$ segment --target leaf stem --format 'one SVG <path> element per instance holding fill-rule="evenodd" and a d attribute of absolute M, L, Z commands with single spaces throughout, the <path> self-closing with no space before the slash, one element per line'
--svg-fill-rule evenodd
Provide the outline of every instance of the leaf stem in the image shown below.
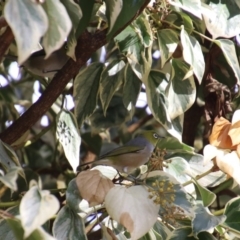
<path fill-rule="evenodd" d="M 198 180 L 204 177 L 212 172 L 212 168 L 207 171 L 201 174 L 196 176 L 195 179 Z M 182 186 L 186 186 L 192 183 L 193 183 L 192 179 L 182 184 Z"/>
<path fill-rule="evenodd" d="M 215 216 L 223 215 L 224 214 L 224 210 L 226 209 L 222 209 L 218 210 L 211 213 Z"/>
<path fill-rule="evenodd" d="M 218 186 L 214 189 L 211 191 L 216 194 L 222 191 L 222 190 L 231 188 L 233 184 L 233 179 L 231 178 L 223 182 Z"/>
<path fill-rule="evenodd" d="M 0 208 L 6 208 L 14 206 L 19 205 L 20 201 L 12 201 L 10 202 L 0 202 Z"/>
<path fill-rule="evenodd" d="M 198 32 L 195 30 L 191 31 L 198 35 L 211 42 L 215 41 L 214 40 L 208 37 L 203 34 Z M 165 20 L 162 20 L 162 22 L 166 23 L 175 28 L 181 30 L 182 28 L 178 26 L 177 26 L 174 24 Z"/>

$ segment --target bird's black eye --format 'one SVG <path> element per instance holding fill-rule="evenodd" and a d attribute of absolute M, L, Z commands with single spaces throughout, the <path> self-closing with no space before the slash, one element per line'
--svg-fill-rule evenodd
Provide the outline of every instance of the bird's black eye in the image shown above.
<path fill-rule="evenodd" d="M 157 139 L 158 138 L 159 138 L 158 134 L 154 133 L 153 136 L 153 137 Z"/>

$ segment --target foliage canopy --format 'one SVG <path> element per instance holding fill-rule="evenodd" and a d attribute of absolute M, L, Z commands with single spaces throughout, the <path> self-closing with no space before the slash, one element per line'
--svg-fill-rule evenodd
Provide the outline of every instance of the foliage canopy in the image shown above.
<path fill-rule="evenodd" d="M 0 131 L 0 239 L 32 240 L 99 239 L 201 239 L 232 239 L 240 236 L 239 213 L 240 198 L 235 187 L 240 183 L 240 122 L 239 97 L 240 71 L 240 4 L 238 0 L 158 0 L 154 1 L 144 0 L 44 0 L 0 0 L 0 55 L 1 65 L 0 112 L 1 116 Z M 86 170 L 79 164 L 91 162 L 103 153 L 125 143 L 142 130 L 154 130 L 164 137 L 157 145 L 148 163 L 138 169 L 130 176 L 122 176 L 113 168 L 106 166 L 97 166 Z"/>

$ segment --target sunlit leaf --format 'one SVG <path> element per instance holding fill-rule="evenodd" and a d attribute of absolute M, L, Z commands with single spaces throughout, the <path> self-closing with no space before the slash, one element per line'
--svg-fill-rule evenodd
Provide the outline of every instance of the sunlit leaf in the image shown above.
<path fill-rule="evenodd" d="M 176 118 L 175 122 L 171 120 L 168 111 L 169 104 L 165 91 L 169 80 L 167 75 L 162 72 L 154 70 L 151 70 L 151 71 L 147 80 L 146 85 L 146 90 L 148 102 L 148 104 L 156 120 L 158 120 L 164 127 L 167 131 L 175 137 L 180 140 L 181 138 L 181 130 L 182 132 L 181 124 L 181 120 Z"/>
<path fill-rule="evenodd" d="M 181 41 L 183 48 L 183 57 L 186 62 L 191 66 L 192 66 L 194 74 L 195 74 L 198 80 L 198 81 L 200 85 L 205 71 L 205 63 L 204 58 L 201 47 L 198 41 L 193 37 L 188 35 L 184 29 L 185 28 L 182 28 L 181 33 Z"/>
<path fill-rule="evenodd" d="M 184 79 L 185 76 L 189 70 L 189 68 L 186 63 L 185 64 L 182 60 L 174 59 L 172 61 L 172 68 L 173 66 L 171 79 L 166 90 L 166 93 L 169 105 L 167 110 L 169 115 L 170 115 L 171 120 L 181 115 L 187 110 L 191 107 L 195 100 L 196 96 L 196 87 L 193 76 L 191 76 L 186 79 Z"/>
<path fill-rule="evenodd" d="M 44 35 L 48 28 L 48 18 L 41 5 L 29 0 L 10 0 L 6 2 L 4 10 L 4 16 L 12 30 L 18 47 L 18 63 L 21 64 L 29 57 L 33 50 L 38 49 L 38 45 L 42 36 Z"/>
<path fill-rule="evenodd" d="M 143 12 L 132 24 L 134 27 L 135 31 L 140 39 L 142 44 L 143 44 L 145 48 L 147 48 L 151 46 L 153 41 L 153 36 L 151 28 L 151 26 L 149 23 L 149 16 Z"/>
<path fill-rule="evenodd" d="M 216 4 L 210 1 L 209 5 L 204 5 L 203 11 L 203 15 L 206 26 L 208 30 L 212 35 L 213 38 L 215 39 L 219 37 L 231 38 L 231 37 L 235 36 L 240 33 L 240 26 L 239 28 L 240 20 L 240 15 L 238 11 L 238 14 L 231 13 L 231 4 L 226 4 L 219 2 Z"/>
<path fill-rule="evenodd" d="M 20 217 L 22 225 L 24 229 L 24 237 L 28 237 L 30 234 L 44 223 L 50 218 L 58 211 L 59 207 L 59 203 L 56 197 L 55 196 L 50 194 L 49 191 L 45 190 L 39 190 L 38 187 L 34 186 L 24 195 L 21 201 L 20 208 Z"/>
<path fill-rule="evenodd" d="M 179 7 L 187 11 L 188 12 L 189 12 L 199 18 L 202 19 L 201 12 L 201 1 L 199 0 L 170 0 L 169 2 L 171 5 Z"/>
<path fill-rule="evenodd" d="M 78 129 L 78 125 L 76 121 L 75 116 L 69 111 L 63 110 L 58 114 L 57 119 L 57 132 L 56 130 L 57 137 L 63 147 L 65 155 L 68 160 L 74 171 L 75 173 L 79 163 L 79 156 L 81 139 L 79 135 Z"/>
<path fill-rule="evenodd" d="M 158 39 L 158 43 L 160 51 L 161 57 L 161 68 L 162 68 L 172 55 L 176 49 L 179 41 L 177 32 L 171 29 L 160 29 L 162 30 L 158 30 L 157 35 Z"/>
<path fill-rule="evenodd" d="M 108 32 L 111 32 L 120 13 L 122 9 L 124 0 L 104 0 L 104 1 L 106 5 L 106 16 L 108 21 L 109 29 L 108 27 Z"/>
<path fill-rule="evenodd" d="M 141 7 L 145 4 L 146 4 L 146 0 L 137 0 L 139 1 L 131 0 L 123 0 L 122 3 L 123 3 L 120 13 L 118 13 L 118 16 L 116 20 L 114 18 L 114 24 L 112 24 L 111 31 L 108 32 L 108 34 L 107 38 L 110 39 L 115 35 L 118 30 L 119 30 L 134 17 Z"/>
<path fill-rule="evenodd" d="M 112 98 L 114 94 L 120 86 L 122 84 L 124 76 L 124 72 L 125 62 L 122 60 L 114 60 L 104 69 L 101 75 L 100 86 L 100 97 L 104 112 L 105 115 L 107 110 L 107 109 Z"/>
<path fill-rule="evenodd" d="M 142 83 L 141 82 L 131 68 L 129 64 L 127 64 L 127 65 L 125 68 L 124 78 L 123 95 L 123 102 L 125 107 L 130 111 L 132 117 L 134 111 L 138 96 L 140 92 Z"/>
<path fill-rule="evenodd" d="M 92 114 L 96 107 L 97 103 L 99 87 L 100 76 L 102 72 L 103 68 L 103 64 L 101 63 L 93 63 L 90 65 L 82 71 L 80 71 L 78 75 L 76 77 L 74 83 L 74 91 L 73 95 L 75 103 L 75 115 L 77 119 L 79 125 L 80 127 L 84 120 Z"/>
<path fill-rule="evenodd" d="M 75 48 L 77 43 L 76 32 L 79 22 L 82 17 L 82 13 L 81 9 L 77 3 L 76 3 L 72 0 L 60 0 L 61 2 L 65 7 L 71 20 L 72 24 L 72 28 L 67 40 L 67 55 L 71 57 L 71 58 L 75 60 Z"/>
<path fill-rule="evenodd" d="M 87 240 L 87 238 L 85 232 L 85 228 L 83 219 L 75 212 L 71 209 L 70 209 L 68 205 L 65 205 L 59 212 L 53 224 L 53 233 L 54 237 L 58 240 L 64 240 L 68 239 L 75 240 Z"/>
<path fill-rule="evenodd" d="M 240 70 L 238 60 L 236 53 L 235 47 L 233 42 L 228 39 L 220 39 L 218 40 L 214 40 L 214 41 L 221 49 L 228 63 L 232 69 L 238 82 L 238 85 L 240 82 Z"/>

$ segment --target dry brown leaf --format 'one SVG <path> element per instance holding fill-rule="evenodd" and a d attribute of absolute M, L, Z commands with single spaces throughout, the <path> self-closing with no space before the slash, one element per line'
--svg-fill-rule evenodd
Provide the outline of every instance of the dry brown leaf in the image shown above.
<path fill-rule="evenodd" d="M 215 123 L 213 127 L 211 135 L 209 137 L 209 141 L 211 145 L 221 148 L 226 149 L 231 149 L 232 147 L 232 142 L 230 137 L 228 134 L 229 130 L 231 126 L 231 123 L 227 120 L 225 118 L 221 117 Z"/>
<path fill-rule="evenodd" d="M 111 188 L 115 186 L 114 185 L 110 179 L 101 174 L 101 172 L 97 170 L 87 170 L 89 171 L 84 171 L 79 174 L 76 179 L 76 182 L 81 195 L 83 199 L 87 200 L 90 206 L 94 206 L 100 204 L 102 204 L 104 200 L 106 195 Z"/>
<path fill-rule="evenodd" d="M 237 122 L 232 125 L 231 126 L 229 131 L 228 134 L 230 136 L 232 143 L 233 146 L 235 146 L 240 143 L 240 121 Z"/>

